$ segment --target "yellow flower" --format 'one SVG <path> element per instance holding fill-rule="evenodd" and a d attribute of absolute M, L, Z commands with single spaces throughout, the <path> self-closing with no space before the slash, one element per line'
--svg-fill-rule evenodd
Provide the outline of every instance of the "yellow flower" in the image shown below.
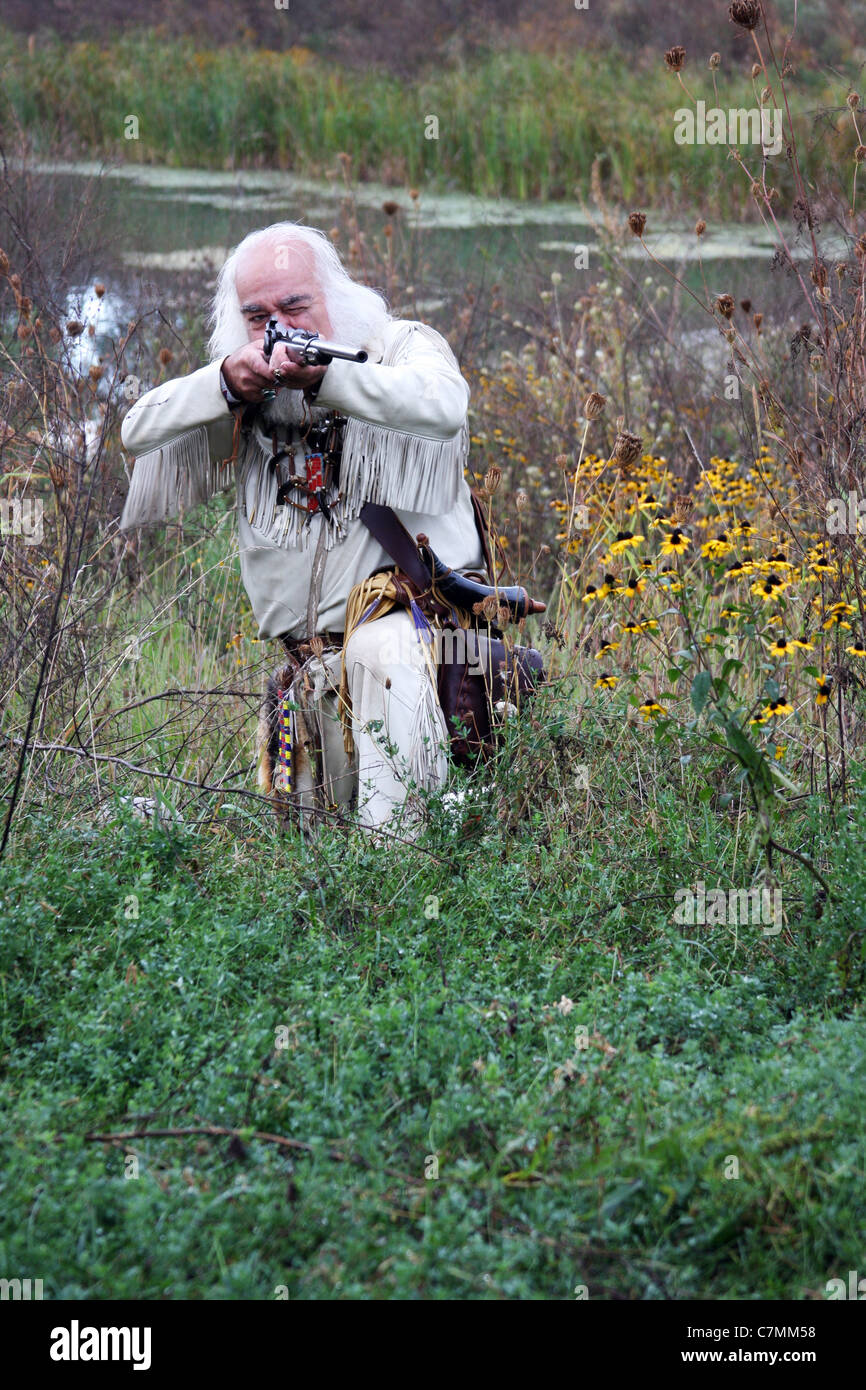
<path fill-rule="evenodd" d="M 640 634 L 642 630 L 642 625 L 639 623 L 631 623 L 622 625 L 621 632 L 629 634 Z"/>
<path fill-rule="evenodd" d="M 609 675 L 602 675 L 594 684 L 594 688 L 604 688 L 613 689 L 617 683 L 619 678 L 617 676 Z"/>
<path fill-rule="evenodd" d="M 639 707 L 639 712 L 642 716 L 645 722 L 656 719 L 668 711 L 655 701 L 647 701 Z"/>
<path fill-rule="evenodd" d="M 602 645 L 594 655 L 594 659 L 599 660 L 605 656 L 617 650 L 620 644 L 619 642 L 609 642 Z"/>
<path fill-rule="evenodd" d="M 780 637 L 775 639 L 769 649 L 769 655 L 780 658 L 790 655 L 790 644 L 785 637 Z"/>
<path fill-rule="evenodd" d="M 701 547 L 701 555 L 705 558 L 717 559 L 723 557 L 731 551 L 733 547 L 725 532 L 721 532 L 717 537 L 709 540 Z"/>
<path fill-rule="evenodd" d="M 590 584 L 586 588 L 582 597 L 582 603 L 588 603 L 599 597 L 599 591 L 595 585 Z"/>
<path fill-rule="evenodd" d="M 762 712 L 767 719 L 785 716 L 793 713 L 793 706 L 784 699 L 780 699 L 771 701 Z"/>
<path fill-rule="evenodd" d="M 861 658 L 866 657 L 866 647 L 857 642 L 855 642 L 845 648 L 846 653 Z"/>
<path fill-rule="evenodd" d="M 674 554 L 682 554 L 688 549 L 691 543 L 678 527 L 675 527 L 663 542 L 660 548 L 661 555 Z"/>
<path fill-rule="evenodd" d="M 828 702 L 832 689 L 833 681 L 822 674 L 818 681 L 816 697 L 816 705 L 823 705 Z"/>
<path fill-rule="evenodd" d="M 632 577 L 623 585 L 618 587 L 615 591 L 616 594 L 631 598 L 643 592 L 646 587 L 646 580 L 643 578 L 636 578 Z"/>
<path fill-rule="evenodd" d="M 643 542 L 643 537 L 628 531 L 624 531 L 618 533 L 615 539 L 610 545 L 610 552 L 615 555 L 625 552 L 631 547 L 639 547 Z"/>
<path fill-rule="evenodd" d="M 774 759 L 778 761 L 782 759 L 787 749 L 787 744 L 780 744 L 775 747 Z"/>
<path fill-rule="evenodd" d="M 750 591 L 758 596 L 765 602 L 775 599 L 790 586 L 789 581 L 780 580 L 776 575 L 771 575 L 766 578 L 758 581 L 750 586 Z"/>

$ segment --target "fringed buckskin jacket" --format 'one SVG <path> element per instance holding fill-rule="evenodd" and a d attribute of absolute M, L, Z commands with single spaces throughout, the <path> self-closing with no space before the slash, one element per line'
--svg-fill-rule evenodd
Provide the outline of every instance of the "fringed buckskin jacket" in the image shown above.
<path fill-rule="evenodd" d="M 327 369 L 314 405 L 347 417 L 338 485 L 326 499 L 329 516 L 277 503 L 277 479 L 272 464 L 272 436 L 259 417 L 234 440 L 235 418 L 220 389 L 221 360 L 148 391 L 129 410 L 122 424 L 122 443 L 136 458 L 120 528 L 163 522 L 185 512 L 236 482 L 241 573 L 262 638 L 284 636 L 306 638 L 308 597 L 320 527 L 326 528 L 317 630 L 343 632 L 346 602 L 353 585 L 394 562 L 358 518 L 365 500 L 391 506 L 412 535 L 423 531 L 440 558 L 455 569 L 480 568 L 482 559 L 469 488 L 464 477 L 469 441 L 466 419 L 469 391 L 446 340 L 422 322 L 391 320 L 378 339 L 364 344 L 370 357 L 363 365 L 334 358 Z M 295 444 L 295 474 L 304 475 L 303 445 Z"/>

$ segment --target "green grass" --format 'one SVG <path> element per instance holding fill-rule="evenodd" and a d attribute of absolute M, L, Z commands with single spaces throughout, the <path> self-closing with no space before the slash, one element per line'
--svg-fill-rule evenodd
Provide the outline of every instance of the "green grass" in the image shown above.
<path fill-rule="evenodd" d="M 348 72 L 301 49 L 278 53 L 239 46 L 201 52 L 189 40 L 170 42 L 149 36 L 118 37 L 102 45 L 41 39 L 31 56 L 16 35 L 0 30 L 0 68 L 6 120 L 19 122 L 43 155 L 58 151 L 216 169 L 269 165 L 305 174 L 324 175 L 340 152 L 349 153 L 357 176 L 515 199 L 574 198 L 576 187 L 585 193 L 593 161 L 601 156 L 603 181 L 614 196 L 666 206 L 688 193 L 703 198 L 708 213 L 723 206 L 728 214 L 749 202 L 747 181 L 734 188 L 720 178 L 725 151 L 674 144 L 674 112 L 687 98 L 662 61 L 635 73 L 632 59 L 615 51 L 564 51 L 551 57 L 514 50 L 447 67 L 410 85 L 383 71 Z M 804 70 L 790 85 L 793 116 L 825 102 L 839 106 L 845 98 L 814 71 Z M 717 96 L 722 107 L 752 105 L 758 100 L 746 72 L 722 73 Z M 712 106 L 716 99 L 703 64 L 687 71 L 690 86 Z M 789 174 L 783 156 L 773 164 L 773 179 L 783 192 Z M 138 119 L 138 139 L 124 138 L 128 116 Z M 439 121 L 438 139 L 424 137 L 430 115 Z M 812 153 L 800 150 L 807 174 L 813 171 Z M 822 164 L 832 153 L 823 144 L 815 154 Z"/>
<path fill-rule="evenodd" d="M 0 1267 L 6 1276 L 43 1278 L 47 1297 L 269 1299 L 283 1285 L 291 1298 L 571 1299 L 582 1284 L 591 1298 L 822 1298 L 826 1280 L 859 1264 L 866 1070 L 861 1004 L 866 877 L 859 850 L 866 827 L 864 788 L 834 834 L 816 804 L 802 815 L 797 834 L 823 865 L 839 901 L 820 905 L 799 866 L 784 868 L 788 931 L 766 938 L 755 927 L 676 927 L 671 920 L 673 888 L 696 877 L 724 884 L 744 875 L 743 842 L 732 843 L 729 821 L 659 777 L 644 815 L 626 749 L 622 769 L 594 788 L 591 811 L 558 814 L 548 798 L 507 838 L 494 815 L 466 842 L 435 821 L 419 848 L 385 856 L 357 832 L 325 834 L 316 850 L 273 834 L 266 816 L 167 832 L 121 820 L 107 828 L 25 815 L 1 875 L 0 1012 L 2 1095 Z M 86 1141 L 88 1133 L 210 1125 L 242 1130 L 240 1140 L 202 1135 L 128 1140 L 139 1174 L 126 1178 L 124 1148 Z M 519 785 L 520 758 L 513 748 L 496 784 L 509 797 Z M 583 757 L 605 759 L 601 738 L 584 726 Z M 561 753 L 555 722 L 530 736 Z M 289 1151 L 254 1135 L 289 1136 L 311 1147 Z"/>

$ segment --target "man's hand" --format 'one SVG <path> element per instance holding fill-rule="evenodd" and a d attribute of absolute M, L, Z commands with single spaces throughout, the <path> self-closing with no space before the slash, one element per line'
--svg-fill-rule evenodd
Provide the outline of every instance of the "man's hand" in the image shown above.
<path fill-rule="evenodd" d="M 233 395 L 242 400 L 259 403 L 266 393 L 282 387 L 299 390 L 305 390 L 319 383 L 327 370 L 326 366 L 305 366 L 281 343 L 276 344 L 269 361 L 263 354 L 263 338 L 244 345 L 224 360 L 221 369 L 226 384 Z"/>

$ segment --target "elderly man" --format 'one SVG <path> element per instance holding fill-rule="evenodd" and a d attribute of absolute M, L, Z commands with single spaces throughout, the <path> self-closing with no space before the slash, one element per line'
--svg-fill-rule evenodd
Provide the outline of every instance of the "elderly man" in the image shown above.
<path fill-rule="evenodd" d="M 464 470 L 468 450 L 467 411 L 469 391 L 446 340 L 423 323 L 392 319 L 380 294 L 351 280 L 331 243 L 319 230 L 281 222 L 247 236 L 229 257 L 220 274 L 213 309 L 210 365 L 147 392 L 129 409 L 122 426 L 123 445 L 137 456 L 121 527 L 163 521 L 236 481 L 241 573 L 262 637 L 283 638 L 297 679 L 280 692 L 281 786 L 307 811 L 357 803 L 359 819 L 369 827 L 399 824 L 410 788 L 430 791 L 441 785 L 447 772 L 447 732 L 436 695 L 429 648 L 418 613 L 398 604 L 374 621 L 359 621 L 358 606 L 371 592 L 358 586 L 395 563 L 358 515 L 365 501 L 391 507 L 412 536 L 423 531 L 440 558 L 454 569 L 482 569 L 481 543 Z M 335 359 L 326 366 L 307 366 L 281 342 L 267 359 L 262 349 L 266 325 L 271 319 L 368 352 L 365 364 Z M 355 611 L 345 648 L 347 602 L 354 590 Z M 273 747 L 274 727 L 263 732 Z"/>

